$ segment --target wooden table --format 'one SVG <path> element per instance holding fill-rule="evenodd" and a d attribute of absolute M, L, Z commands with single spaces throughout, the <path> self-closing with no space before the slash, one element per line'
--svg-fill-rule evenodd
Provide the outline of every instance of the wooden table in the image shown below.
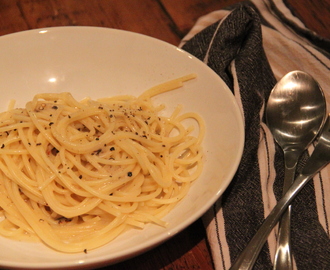
<path fill-rule="evenodd" d="M 144 34 L 177 45 L 194 24 L 199 17 L 217 9 L 220 9 L 240 1 L 236 0 L 102 0 L 0 0 L 0 35 L 3 35 L 24 30 L 46 27 L 76 25 L 83 26 L 100 26 L 127 30 Z M 130 260 L 102 269 L 165 269 L 169 270 L 184 269 L 213 269 L 212 262 L 205 233 L 201 220 L 198 220 L 188 228 L 157 248 Z M 286 0 L 292 7 L 295 13 L 305 24 L 310 29 L 325 37 L 330 39 L 330 0 Z"/>

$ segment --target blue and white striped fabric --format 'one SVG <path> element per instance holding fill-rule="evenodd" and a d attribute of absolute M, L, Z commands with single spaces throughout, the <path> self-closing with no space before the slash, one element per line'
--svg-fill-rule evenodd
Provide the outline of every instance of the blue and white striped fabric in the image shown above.
<path fill-rule="evenodd" d="M 318 36 L 306 28 L 301 21 L 293 15 L 282 0 L 253 0 L 240 3 L 227 9 L 213 12 L 199 19 L 180 46 L 203 61 L 217 73 L 231 88 L 243 113 L 245 124 L 246 142 L 242 160 L 236 175 L 231 184 L 222 197 L 203 217 L 216 269 L 229 269 L 232 263 L 255 233 L 264 219 L 270 212 L 280 197 L 284 173 L 283 154 L 274 142 L 271 134 L 264 122 L 264 108 L 271 90 L 277 80 L 291 70 L 302 70 L 312 75 L 319 83 L 323 89 L 328 103 L 330 102 L 330 81 L 329 77 L 330 61 L 330 41 Z M 303 270 L 320 269 L 330 269 L 330 166 L 328 166 L 305 187 L 293 202 L 292 227 L 292 240 L 295 268 Z M 276 247 L 277 227 L 270 235 L 253 269 L 272 269 Z M 302 159 L 301 165 L 308 156 L 307 152 Z M 314 149 L 311 145 L 309 152 Z"/>

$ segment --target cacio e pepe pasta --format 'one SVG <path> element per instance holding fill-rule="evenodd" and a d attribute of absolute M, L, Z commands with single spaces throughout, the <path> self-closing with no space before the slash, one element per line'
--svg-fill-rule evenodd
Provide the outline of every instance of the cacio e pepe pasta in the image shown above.
<path fill-rule="evenodd" d="M 63 252 L 81 252 L 99 247 L 109 242 L 129 228 L 142 228 L 149 223 L 166 226 L 162 219 L 187 193 L 191 184 L 201 173 L 203 166 L 203 156 L 202 143 L 205 131 L 203 119 L 195 112 L 183 113 L 179 104 L 169 117 L 161 115 L 164 105 L 155 106 L 150 98 L 156 95 L 180 87 L 184 81 L 195 78 L 194 73 L 151 88 L 137 97 L 129 96 L 118 96 L 96 100 L 87 99 L 76 101 L 70 93 L 50 93 L 38 94 L 23 108 L 13 108 L 0 114 L 0 213 L 2 217 L 0 224 L 0 235 L 10 238 L 25 241 L 41 241 L 51 248 Z M 192 119 L 197 123 L 198 129 L 182 124 L 187 119 Z"/>

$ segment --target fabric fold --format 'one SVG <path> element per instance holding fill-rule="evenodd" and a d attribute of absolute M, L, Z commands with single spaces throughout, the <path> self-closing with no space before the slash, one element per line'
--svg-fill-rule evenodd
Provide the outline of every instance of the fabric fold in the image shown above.
<path fill-rule="evenodd" d="M 274 142 L 271 134 L 264 122 L 264 109 L 271 90 L 278 79 L 288 72 L 297 69 L 304 70 L 316 78 L 323 86 L 328 79 L 325 75 L 329 72 L 330 62 L 328 56 L 324 49 L 329 42 L 314 35 L 312 41 L 307 40 L 312 34 L 295 18 L 282 19 L 290 14 L 281 0 L 255 0 L 240 3 L 225 10 L 217 11 L 199 19 L 195 26 L 182 42 L 182 48 L 201 60 L 217 73 L 231 89 L 240 107 L 244 118 L 246 137 L 245 147 L 240 165 L 232 182 L 223 195 L 203 217 L 216 269 L 229 269 L 232 263 L 255 233 L 280 196 L 284 172 L 283 153 Z M 297 269 L 330 269 L 330 233 L 329 229 L 330 217 L 329 206 L 330 194 L 324 192 L 330 189 L 329 168 L 325 168 L 314 180 L 310 182 L 293 203 L 292 242 L 294 257 Z M 256 262 L 254 269 L 271 269 L 275 252 L 277 232 L 275 227 Z M 321 41 L 324 48 L 316 47 Z M 330 93 L 325 91 L 328 102 Z M 302 161 L 309 157 L 306 152 Z M 309 35 L 300 36 L 301 32 Z M 314 150 L 312 145 L 308 151 Z M 290 25 L 286 24 L 290 20 Z"/>

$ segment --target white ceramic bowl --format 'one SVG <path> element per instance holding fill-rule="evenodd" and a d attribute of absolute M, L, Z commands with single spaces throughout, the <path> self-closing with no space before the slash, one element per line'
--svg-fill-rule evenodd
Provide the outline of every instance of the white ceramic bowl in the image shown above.
<path fill-rule="evenodd" d="M 183 88 L 157 96 L 154 100 L 158 103 L 165 103 L 169 112 L 178 104 L 184 104 L 184 111 L 195 111 L 202 115 L 206 123 L 207 131 L 204 144 L 205 154 L 205 168 L 200 178 L 196 181 L 183 201 L 169 214 L 164 218 L 171 224 L 166 229 L 150 224 L 143 230 L 132 230 L 122 235 L 109 244 L 85 254 L 63 254 L 50 249 L 41 243 L 27 243 L 15 241 L 0 237 L 0 267 L 9 268 L 51 269 L 68 268 L 90 268 L 118 262 L 139 254 L 159 244 L 185 228 L 205 213 L 224 191 L 232 179 L 240 161 L 244 142 L 244 131 L 241 113 L 232 94 L 223 81 L 203 63 L 180 49 L 158 40 L 142 35 L 124 31 L 103 28 L 87 27 L 57 27 L 21 32 L 0 37 L 0 87 L 1 91 L 0 110 L 5 110 L 10 99 L 17 99 L 17 106 L 22 106 L 38 92 L 57 92 L 70 91 L 78 100 L 88 96 L 94 99 L 119 94 L 130 94 L 137 95 L 150 87 L 162 82 L 190 73 L 197 73 L 197 79 L 186 83 Z"/>

